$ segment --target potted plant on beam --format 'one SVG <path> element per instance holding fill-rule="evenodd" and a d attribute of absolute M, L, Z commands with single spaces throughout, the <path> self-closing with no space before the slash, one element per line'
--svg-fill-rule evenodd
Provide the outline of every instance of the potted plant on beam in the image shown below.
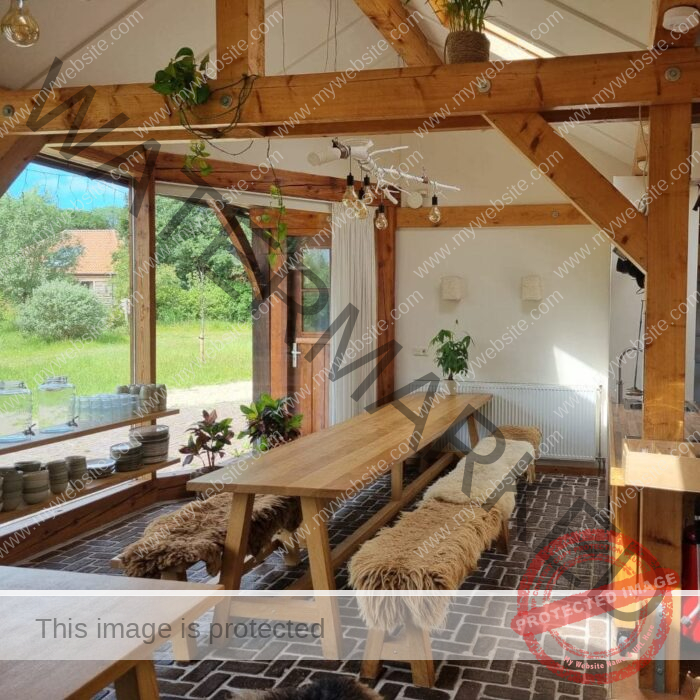
<path fill-rule="evenodd" d="M 455 331 L 447 330 L 441 330 L 430 342 L 430 346 L 436 348 L 436 363 L 442 372 L 450 395 L 455 395 L 457 391 L 457 383 L 454 376 L 468 371 L 469 349 L 472 339 L 466 332 L 460 339 L 457 328 Z"/>
<path fill-rule="evenodd" d="M 449 24 L 450 32 L 445 43 L 445 61 L 450 64 L 488 61 L 490 57 L 490 41 L 484 32 L 486 13 L 493 2 L 497 2 L 502 5 L 502 0 L 441 0 L 441 5 Z"/>

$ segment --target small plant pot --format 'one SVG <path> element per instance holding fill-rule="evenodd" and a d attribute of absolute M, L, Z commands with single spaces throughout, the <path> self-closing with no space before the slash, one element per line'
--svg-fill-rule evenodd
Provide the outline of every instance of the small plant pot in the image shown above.
<path fill-rule="evenodd" d="M 454 396 L 458 394 L 458 386 L 456 380 L 449 380 L 444 380 L 445 386 L 450 396 Z"/>
<path fill-rule="evenodd" d="M 447 64 L 456 64 L 476 62 L 487 62 L 490 58 L 490 42 L 487 36 L 481 32 L 462 30 L 450 32 L 445 43 L 445 59 Z"/>

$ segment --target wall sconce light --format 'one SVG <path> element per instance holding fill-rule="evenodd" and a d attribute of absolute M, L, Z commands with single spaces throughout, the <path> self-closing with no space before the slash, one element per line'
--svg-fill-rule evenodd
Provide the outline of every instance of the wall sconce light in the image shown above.
<path fill-rule="evenodd" d="M 522 277 L 521 296 L 522 301 L 541 301 L 544 295 L 543 284 L 541 277 L 537 275 L 536 275 Z"/>
<path fill-rule="evenodd" d="M 464 296 L 464 282 L 463 278 L 455 276 L 441 278 L 441 299 L 444 301 L 461 301 Z"/>

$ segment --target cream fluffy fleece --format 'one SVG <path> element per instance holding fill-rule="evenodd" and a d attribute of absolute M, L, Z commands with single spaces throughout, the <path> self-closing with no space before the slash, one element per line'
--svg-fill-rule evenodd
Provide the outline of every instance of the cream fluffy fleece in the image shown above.
<path fill-rule="evenodd" d="M 532 446 L 527 442 L 507 441 L 501 457 L 492 464 L 479 464 L 479 456 L 485 457 L 496 450 L 496 440 L 492 437 L 480 441 L 475 451 L 461 460 L 455 469 L 428 489 L 418 509 L 401 515 L 397 523 L 380 531 L 377 536 L 362 546 L 349 563 L 350 584 L 355 590 L 385 591 L 455 591 L 467 575 L 477 567 L 480 556 L 499 535 L 502 523 L 509 519 L 515 507 L 514 483 L 532 458 Z M 359 597 L 358 603 L 362 616 L 370 627 L 389 630 L 408 622 L 426 630 L 442 626 L 451 596 L 388 596 L 382 597 Z M 469 496 L 462 492 L 465 467 L 473 464 L 473 477 Z M 491 508 L 491 501 L 499 496 Z"/>
<path fill-rule="evenodd" d="M 529 442 L 506 440 L 503 454 L 493 463 L 485 464 L 479 463 L 479 456 L 487 456 L 495 452 L 497 446 L 495 437 L 487 437 L 480 441 L 474 451 L 461 460 L 453 471 L 435 482 L 424 494 L 423 501 L 437 500 L 462 505 L 473 503 L 490 505 L 490 501 L 500 496 L 494 505 L 505 521 L 509 519 L 515 507 L 515 495 L 513 487 L 519 475 L 524 472 L 532 458 L 533 449 Z M 466 465 L 473 467 L 470 493 L 466 494 L 462 491 Z"/>

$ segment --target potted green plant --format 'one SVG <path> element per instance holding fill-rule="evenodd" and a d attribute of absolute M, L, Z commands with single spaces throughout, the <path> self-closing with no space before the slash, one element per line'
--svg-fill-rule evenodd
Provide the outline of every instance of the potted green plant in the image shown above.
<path fill-rule="evenodd" d="M 486 13 L 493 2 L 497 2 L 502 5 L 502 0 L 441 0 L 441 7 L 448 21 L 450 32 L 445 43 L 445 61 L 450 64 L 488 61 L 490 57 L 490 42 L 484 31 Z"/>
<path fill-rule="evenodd" d="M 441 330 L 430 342 L 430 346 L 436 348 L 435 361 L 445 377 L 445 382 L 451 395 L 457 394 L 457 384 L 453 376 L 468 372 L 469 350 L 472 340 L 468 334 L 460 335 L 457 327 L 455 331 L 447 330 Z"/>
<path fill-rule="evenodd" d="M 182 462 L 183 466 L 189 465 L 195 457 L 200 458 L 207 472 L 216 469 L 216 457 L 225 457 L 224 446 L 230 446 L 235 434 L 231 429 L 232 418 L 227 418 L 219 421 L 216 410 L 211 412 L 203 411 L 203 419 L 187 430 L 192 433 L 189 437 L 188 443 L 179 450 L 180 453 L 186 455 Z"/>
<path fill-rule="evenodd" d="M 241 405 L 241 410 L 245 417 L 248 426 L 238 434 L 238 439 L 248 437 L 255 448 L 260 451 L 266 451 L 280 445 L 296 439 L 301 435 L 300 429 L 304 414 L 295 414 L 290 410 L 288 397 L 276 399 L 267 394 L 262 394 L 258 400 L 253 402 L 250 406 Z"/>

